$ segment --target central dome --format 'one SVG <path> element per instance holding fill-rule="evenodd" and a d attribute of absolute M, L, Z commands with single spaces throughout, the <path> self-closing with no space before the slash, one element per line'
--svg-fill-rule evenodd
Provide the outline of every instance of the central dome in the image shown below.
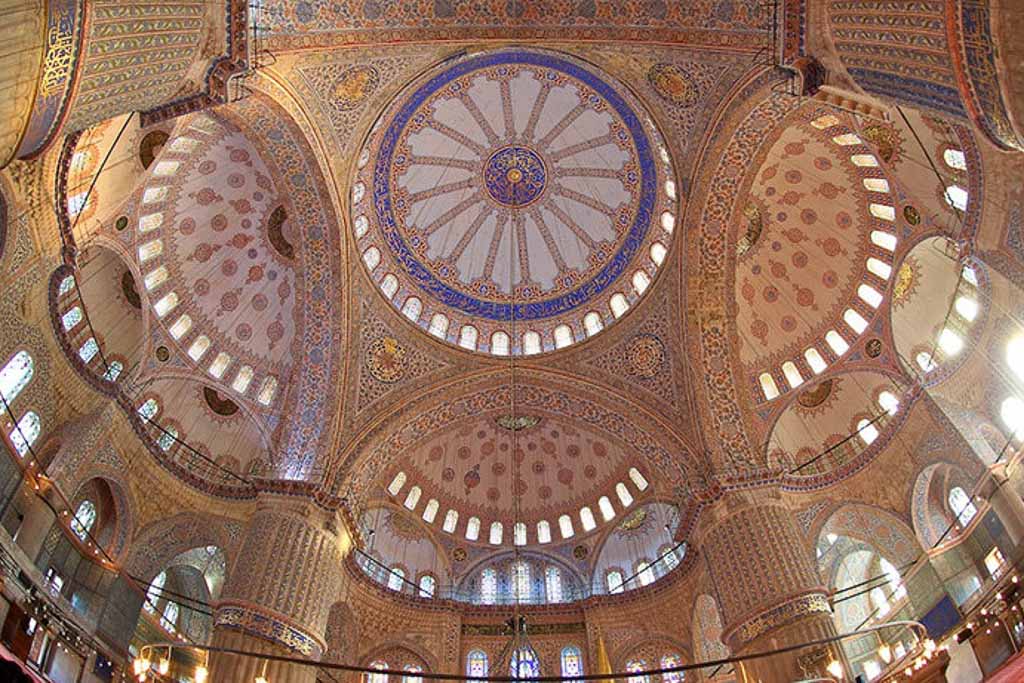
<path fill-rule="evenodd" d="M 352 193 L 353 226 L 365 264 L 383 293 L 408 317 L 438 337 L 467 349 L 502 355 L 539 352 L 559 348 L 592 336 L 623 314 L 643 293 L 666 256 L 675 222 L 675 185 L 668 155 L 657 130 L 631 93 L 592 66 L 563 55 L 536 50 L 512 49 L 461 57 L 427 74 L 396 99 L 378 123 L 359 162 Z"/>

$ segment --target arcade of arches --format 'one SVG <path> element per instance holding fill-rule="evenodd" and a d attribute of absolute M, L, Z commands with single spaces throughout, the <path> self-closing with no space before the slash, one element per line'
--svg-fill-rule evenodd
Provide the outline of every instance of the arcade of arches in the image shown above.
<path fill-rule="evenodd" d="M 1024 643 L 1016 575 L 1024 544 L 1024 81 L 1023 14 L 1015 3 L 984 0 L 728 1 L 0 0 L 0 425 L 0 652 L 50 681 L 216 681 L 419 683 L 427 676 L 567 676 L 619 672 L 632 683 L 880 678 L 976 682 L 1007 663 Z M 796 645 L 902 620 L 920 621 L 939 648 L 896 626 L 767 658 L 673 671 L 679 667 Z M 178 642 L 167 671 L 132 669 L 145 644 Z M 222 653 L 218 647 L 315 660 L 322 668 Z M 505 631 L 509 616 L 522 615 L 528 639 Z"/>

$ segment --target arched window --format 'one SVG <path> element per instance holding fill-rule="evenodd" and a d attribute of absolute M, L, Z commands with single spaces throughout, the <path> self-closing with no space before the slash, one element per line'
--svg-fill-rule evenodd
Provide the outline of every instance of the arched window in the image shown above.
<path fill-rule="evenodd" d="M 961 211 L 966 211 L 968 204 L 968 192 L 963 188 L 957 185 L 951 185 L 946 188 L 944 197 L 950 206 Z"/>
<path fill-rule="evenodd" d="M 567 514 L 564 514 L 559 517 L 559 526 L 561 535 L 563 539 L 568 539 L 574 535 L 573 525 L 571 519 Z"/>
<path fill-rule="evenodd" d="M 539 676 L 539 665 L 534 651 L 530 648 L 520 648 L 513 652 L 510 664 L 510 676 L 516 679 L 534 678 Z"/>
<path fill-rule="evenodd" d="M 616 484 L 616 493 L 623 507 L 629 507 L 633 501 L 633 497 L 624 483 L 620 482 Z"/>
<path fill-rule="evenodd" d="M 642 560 L 635 566 L 635 572 L 641 586 L 646 586 L 654 582 L 655 578 L 653 569 L 650 563 L 646 560 Z"/>
<path fill-rule="evenodd" d="M 960 150 L 950 148 L 945 150 L 943 153 L 944 162 L 950 167 L 954 169 L 963 171 L 967 169 L 966 161 L 964 153 Z"/>
<path fill-rule="evenodd" d="M 123 363 L 114 359 L 109 365 L 103 376 L 104 381 L 113 382 L 117 380 L 124 368 Z"/>
<path fill-rule="evenodd" d="M 157 439 L 157 443 L 161 450 L 165 452 L 169 451 L 176 441 L 178 436 L 178 432 L 174 426 L 169 425 L 160 432 Z"/>
<path fill-rule="evenodd" d="M 488 676 L 488 659 L 486 653 L 480 650 L 472 650 L 467 654 L 466 675 L 473 678 L 482 678 Z"/>
<path fill-rule="evenodd" d="M 599 313 L 592 311 L 586 314 L 583 319 L 583 325 L 588 337 L 596 334 L 603 329 L 603 322 Z"/>
<path fill-rule="evenodd" d="M 162 594 L 162 590 L 166 580 L 166 571 L 161 571 L 152 581 L 147 589 L 146 596 L 146 600 L 144 604 L 144 609 L 151 614 L 157 614 L 156 607 Z"/>
<path fill-rule="evenodd" d="M 493 545 L 501 545 L 503 538 L 503 526 L 501 522 L 494 521 L 491 525 L 489 535 L 489 542 Z"/>
<path fill-rule="evenodd" d="M 604 521 L 611 521 L 615 516 L 615 511 L 608 496 L 601 496 L 598 502 L 600 512 Z"/>
<path fill-rule="evenodd" d="M 179 613 L 178 605 L 174 602 L 169 601 L 165 604 L 162 616 L 160 620 L 160 625 L 167 631 L 172 633 L 176 632 Z"/>
<path fill-rule="evenodd" d="M 479 537 L 480 527 L 481 521 L 475 516 L 468 519 L 465 536 L 467 540 L 476 541 Z"/>
<path fill-rule="evenodd" d="M 61 282 L 59 286 L 58 295 L 60 298 L 68 293 L 74 288 L 75 281 L 73 275 L 67 275 Z"/>
<path fill-rule="evenodd" d="M 643 475 L 634 467 L 629 469 L 628 474 L 634 485 L 641 491 L 646 490 L 649 484 Z"/>
<path fill-rule="evenodd" d="M 71 522 L 71 529 L 80 540 L 86 541 L 89 533 L 92 529 L 95 523 L 97 515 L 95 504 L 90 500 L 86 499 L 81 502 L 77 509 Z"/>
<path fill-rule="evenodd" d="M 542 520 L 537 523 L 537 535 L 538 543 L 542 544 L 551 543 L 551 531 L 549 522 Z"/>
<path fill-rule="evenodd" d="M 952 488 L 949 492 L 948 497 L 949 506 L 961 527 L 966 527 L 973 519 L 977 513 L 977 509 L 970 498 L 962 488 L 957 486 Z"/>
<path fill-rule="evenodd" d="M 392 496 L 397 495 L 404 486 L 407 476 L 403 471 L 396 474 L 389 485 L 387 490 Z"/>
<path fill-rule="evenodd" d="M 493 355 L 508 356 L 510 349 L 510 339 L 507 333 L 501 331 L 497 331 L 492 334 L 491 341 L 491 346 L 490 350 Z"/>
<path fill-rule="evenodd" d="M 542 349 L 542 344 L 540 334 L 534 331 L 527 331 L 522 338 L 522 347 L 524 355 L 530 355 L 540 353 Z"/>
<path fill-rule="evenodd" d="M 546 598 L 548 603 L 558 603 L 563 601 L 562 579 L 560 569 L 557 567 L 548 565 L 545 570 L 545 580 Z"/>
<path fill-rule="evenodd" d="M 877 400 L 880 407 L 887 411 L 889 415 L 895 415 L 898 410 L 900 402 L 898 398 L 893 393 L 886 390 L 880 393 Z"/>
<path fill-rule="evenodd" d="M 664 545 L 659 550 L 659 555 L 662 559 L 666 572 L 673 570 L 679 563 L 679 557 L 675 548 L 671 545 Z"/>
<path fill-rule="evenodd" d="M 682 666 L 681 657 L 676 654 L 668 654 L 661 657 L 659 669 L 667 669 Z M 679 683 L 684 680 L 685 672 L 671 672 L 662 674 L 661 679 L 662 683 Z"/>
<path fill-rule="evenodd" d="M 20 456 L 25 456 L 29 451 L 31 446 L 38 439 L 41 429 L 41 420 L 37 413 L 33 411 L 27 411 L 19 420 L 16 425 L 9 434 L 11 441 Z"/>
<path fill-rule="evenodd" d="M 383 673 L 368 673 L 363 675 L 365 683 L 388 683 L 388 675 Z M 369 665 L 370 668 L 380 671 L 386 670 L 388 666 L 386 662 L 381 660 L 376 660 Z"/>
<path fill-rule="evenodd" d="M 437 313 L 433 315 L 428 331 L 430 334 L 443 339 L 446 337 L 450 321 L 444 314 Z"/>
<path fill-rule="evenodd" d="M 531 587 L 530 566 L 526 562 L 518 561 L 512 567 L 511 581 L 514 598 L 520 602 L 529 602 L 531 597 Z"/>
<path fill-rule="evenodd" d="M 556 348 L 563 348 L 573 344 L 574 340 L 573 332 L 569 326 L 564 324 L 561 324 L 554 329 L 553 334 Z"/>
<path fill-rule="evenodd" d="M 458 512 L 453 509 L 447 511 L 442 528 L 443 531 L 447 533 L 454 533 L 457 527 L 458 521 Z"/>
<path fill-rule="evenodd" d="M 1008 396 L 1002 403 L 1000 409 L 1000 415 L 1004 424 L 1010 431 L 1012 436 L 1018 440 L 1024 435 L 1024 402 L 1016 396 Z"/>
<path fill-rule="evenodd" d="M 470 325 L 465 325 L 461 328 L 459 340 L 459 345 L 464 348 L 470 350 L 476 350 L 478 334 L 477 328 Z"/>
<path fill-rule="evenodd" d="M 27 351 L 22 350 L 15 354 L 0 371 L 0 395 L 11 404 L 32 378 L 34 374 L 34 360 Z"/>
<path fill-rule="evenodd" d="M 80 323 L 83 318 L 83 314 L 82 310 L 79 306 L 75 306 L 64 314 L 62 317 L 62 324 L 65 331 L 69 331 Z"/>
<path fill-rule="evenodd" d="M 580 518 L 584 531 L 590 531 L 596 528 L 596 523 L 592 511 L 588 506 L 585 506 L 580 509 Z"/>
<path fill-rule="evenodd" d="M 391 567 L 388 575 L 387 588 L 394 591 L 402 591 L 405 577 L 405 573 L 403 569 L 396 566 Z"/>
<path fill-rule="evenodd" d="M 525 546 L 527 543 L 527 531 L 526 524 L 522 522 L 517 522 L 514 526 L 513 541 L 515 546 Z"/>
<path fill-rule="evenodd" d="M 145 422 L 151 420 L 159 413 L 159 404 L 156 399 L 150 398 L 141 405 L 138 410 L 138 413 Z"/>
<path fill-rule="evenodd" d="M 408 510 L 414 510 L 418 504 L 422 492 L 419 486 L 413 486 L 409 491 L 403 504 Z"/>
<path fill-rule="evenodd" d="M 583 675 L 582 659 L 580 650 L 575 646 L 566 646 L 561 653 L 561 674 L 563 678 L 579 676 Z"/>
<path fill-rule="evenodd" d="M 878 438 L 879 434 L 877 427 L 871 422 L 866 419 L 861 419 L 857 424 L 857 432 L 861 439 L 866 445 L 870 445 Z"/>
<path fill-rule="evenodd" d="M 425 574 L 419 578 L 419 597 L 428 598 L 432 598 L 435 596 L 436 580 L 431 574 Z"/>
<path fill-rule="evenodd" d="M 407 665 L 403 670 L 408 673 L 402 677 L 402 683 L 422 683 L 423 679 L 422 677 L 416 674 L 422 673 L 422 668 L 416 665 Z"/>
<path fill-rule="evenodd" d="M 417 322 L 422 311 L 422 301 L 417 297 L 409 297 L 406 300 L 402 308 L 402 312 L 410 321 Z"/>
<path fill-rule="evenodd" d="M 901 576 L 897 568 L 890 562 L 884 558 L 880 558 L 880 566 L 888 581 L 890 590 L 892 593 L 893 599 L 898 600 L 906 597 L 907 593 L 906 589 L 902 584 Z"/>
<path fill-rule="evenodd" d="M 431 498 L 428 502 L 424 509 L 422 516 L 423 520 L 428 523 L 433 523 L 439 508 L 439 502 L 435 499 Z"/>
<path fill-rule="evenodd" d="M 497 571 L 492 567 L 487 567 L 481 572 L 480 595 L 480 599 L 483 604 L 495 604 L 497 597 Z"/>
<path fill-rule="evenodd" d="M 609 594 L 615 594 L 622 593 L 624 589 L 623 584 L 623 577 L 620 571 L 616 570 L 610 570 L 606 576 L 606 582 Z"/>
<path fill-rule="evenodd" d="M 645 660 L 635 659 L 626 663 L 626 671 L 632 673 L 637 673 L 645 670 L 646 666 Z M 647 675 L 634 675 L 627 678 L 627 683 L 650 683 L 649 676 Z"/>

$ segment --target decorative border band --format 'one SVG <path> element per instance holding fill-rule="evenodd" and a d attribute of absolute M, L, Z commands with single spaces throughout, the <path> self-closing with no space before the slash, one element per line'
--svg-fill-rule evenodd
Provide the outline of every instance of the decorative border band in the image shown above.
<path fill-rule="evenodd" d="M 290 650 L 318 660 L 323 652 L 323 647 L 314 637 L 291 625 L 271 616 L 246 608 L 235 606 L 222 606 L 216 613 L 215 626 L 241 631 L 281 645 Z"/>
<path fill-rule="evenodd" d="M 831 615 L 832 609 L 825 595 L 820 592 L 798 597 L 760 614 L 742 623 L 727 634 L 729 640 L 735 640 L 742 644 L 748 643 L 769 631 L 792 622 L 802 617 L 818 614 Z M 723 641 L 727 639 L 723 635 Z"/>

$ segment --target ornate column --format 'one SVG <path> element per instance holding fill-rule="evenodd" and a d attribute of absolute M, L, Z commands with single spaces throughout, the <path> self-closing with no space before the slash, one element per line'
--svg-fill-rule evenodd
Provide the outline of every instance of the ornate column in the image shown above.
<path fill-rule="evenodd" d="M 318 660 L 323 653 L 329 608 L 338 598 L 343 575 L 342 562 L 350 547 L 350 538 L 338 515 L 305 500 L 282 495 L 261 494 L 245 535 L 237 561 L 231 569 L 215 614 L 213 646 L 272 654 L 286 654 Z M 211 655 L 211 680 L 221 683 L 251 683 L 262 669 L 262 661 L 228 655 Z M 313 683 L 316 679 L 316 668 L 274 663 L 267 665 L 267 678 L 277 683 Z"/>
<path fill-rule="evenodd" d="M 134 111 L 144 112 L 147 123 L 201 108 L 225 100 L 227 79 L 246 65 L 246 0 L 159 0 L 0 0 L 0 37 L 5 47 L 0 57 L 0 117 L 5 124 L 0 134 L 0 169 L 14 159 L 32 159 L 43 153 L 61 133 L 76 132 L 116 116 Z"/>
<path fill-rule="evenodd" d="M 989 476 L 981 492 L 992 507 L 1013 543 L 1017 546 L 1024 538 L 1024 502 L 1016 491 L 1008 474 L 1008 468 L 1002 464 L 991 466 Z"/>
<path fill-rule="evenodd" d="M 941 115 L 973 121 L 996 145 L 1009 150 L 1024 150 L 1024 84 L 1019 73 L 1024 54 L 1017 37 L 1023 23 L 1013 3 L 994 3 L 989 0 L 947 0 L 928 2 L 913 0 L 815 0 L 809 10 L 808 50 L 833 72 L 833 80 L 850 81 L 865 92 L 898 105 L 909 105 Z"/>
<path fill-rule="evenodd" d="M 697 531 L 697 538 L 721 606 L 724 627 L 722 640 L 737 655 L 770 650 L 835 635 L 831 610 L 812 555 L 791 511 L 784 505 L 777 488 L 728 493 L 703 512 Z M 837 645 L 747 661 L 743 664 L 744 680 L 749 682 L 795 680 L 825 674 L 825 667 L 832 658 L 842 660 L 841 648 Z"/>

